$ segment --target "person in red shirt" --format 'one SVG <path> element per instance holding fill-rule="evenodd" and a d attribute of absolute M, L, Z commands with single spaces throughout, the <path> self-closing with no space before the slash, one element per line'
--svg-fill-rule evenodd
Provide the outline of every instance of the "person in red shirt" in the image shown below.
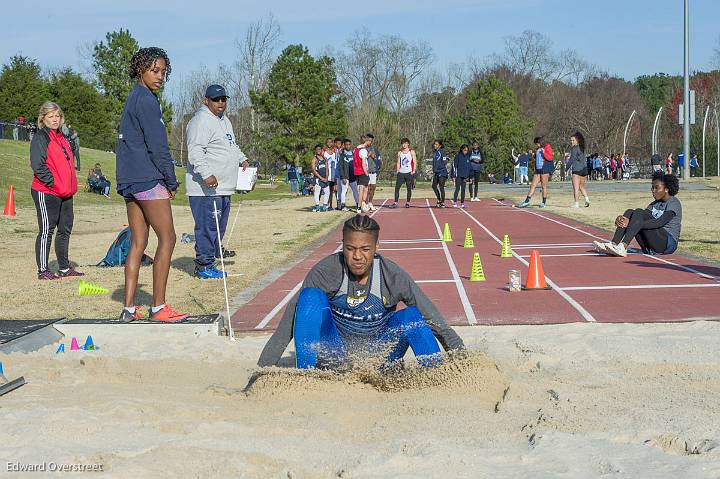
<path fill-rule="evenodd" d="M 36 207 L 39 230 L 35 245 L 36 259 L 38 270 L 38 280 L 52 280 L 65 277 L 76 277 L 85 275 L 73 269 L 68 259 L 69 241 L 74 221 L 73 204 L 73 197 L 78 187 L 71 146 L 60 130 L 65 120 L 63 113 L 58 104 L 51 102 L 44 102 L 40 109 L 38 120 L 39 130 L 33 137 L 30 147 L 30 156 L 33 178 L 31 193 Z M 56 275 L 48 266 L 49 249 L 56 229 L 55 253 L 60 267 Z"/>
<path fill-rule="evenodd" d="M 372 144 L 374 139 L 373 135 L 368 133 L 363 138 L 363 143 L 359 145 L 354 149 L 353 156 L 353 160 L 354 173 L 357 179 L 358 189 L 358 209 L 357 213 L 365 213 L 370 210 L 367 204 L 369 179 L 368 153 L 368 149 Z"/>

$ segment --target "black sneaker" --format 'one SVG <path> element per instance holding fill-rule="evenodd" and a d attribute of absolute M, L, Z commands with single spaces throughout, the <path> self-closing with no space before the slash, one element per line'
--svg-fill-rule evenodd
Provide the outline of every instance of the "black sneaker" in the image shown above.
<path fill-rule="evenodd" d="M 38 279 L 41 280 L 55 280 L 60 278 L 55 274 L 55 273 L 50 270 L 45 270 L 43 271 L 38 273 Z"/>
<path fill-rule="evenodd" d="M 391 204 L 388 208 L 393 209 L 397 208 L 397 206 L 398 208 L 397 203 L 395 203 Z"/>
<path fill-rule="evenodd" d="M 74 277 L 80 277 L 86 275 L 83 273 L 79 272 L 72 268 L 69 268 L 69 269 L 65 271 L 59 270 L 57 274 L 58 279 L 59 278 Z"/>
<path fill-rule="evenodd" d="M 141 308 L 136 305 L 134 314 L 125 309 L 123 309 L 119 318 L 120 322 L 126 323 L 141 319 L 141 315 L 139 311 Z"/>
<path fill-rule="evenodd" d="M 404 205 L 405 208 L 409 208 L 411 207 L 409 203 L 405 203 L 405 207 Z"/>
<path fill-rule="evenodd" d="M 223 246 L 222 251 L 223 258 L 230 258 L 236 256 L 236 252 L 233 250 L 228 250 L 224 248 Z"/>

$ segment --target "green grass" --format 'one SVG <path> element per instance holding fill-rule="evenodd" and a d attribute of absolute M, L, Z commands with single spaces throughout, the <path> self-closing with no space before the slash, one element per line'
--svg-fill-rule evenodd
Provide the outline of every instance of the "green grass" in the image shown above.
<path fill-rule="evenodd" d="M 74 199 L 76 204 L 91 205 L 95 204 L 120 203 L 124 201 L 113 191 L 116 184 L 115 165 L 115 154 L 81 147 L 81 170 L 77 173 L 79 190 Z M 29 152 L 30 143 L 22 141 L 0 140 L 0 203 L 3 207 L 9 186 L 14 185 L 15 193 L 15 202 L 17 207 L 27 207 L 33 205 L 30 189 L 33 177 L 30 165 Z M 109 199 L 97 194 L 86 191 L 87 175 L 89 169 L 93 167 L 95 163 L 100 163 L 103 173 L 112 183 L 113 188 Z M 288 196 L 289 186 L 279 182 L 275 188 L 268 188 L 258 187 L 253 191 L 243 195 L 238 194 L 234 195 L 234 200 L 273 200 Z M 176 168 L 176 174 L 182 185 L 173 204 L 188 205 L 184 184 L 185 168 Z"/>

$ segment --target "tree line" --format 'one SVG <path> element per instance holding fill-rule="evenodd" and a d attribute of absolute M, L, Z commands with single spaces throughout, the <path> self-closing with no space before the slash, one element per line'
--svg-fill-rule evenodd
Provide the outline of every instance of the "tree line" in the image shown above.
<path fill-rule="evenodd" d="M 255 21 L 235 42 L 235 60 L 214 70 L 202 67 L 190 72 L 173 72 L 171 96 L 161 93 L 161 103 L 175 156 L 181 163 L 185 158 L 183 129 L 200 104 L 207 84 L 222 83 L 231 95 L 229 108 L 238 141 L 249 156 L 266 164 L 281 161 L 310 162 L 313 146 L 329 137 L 347 136 L 358 142 L 361 134 L 372 131 L 385 158 L 381 176 L 394 174 L 394 154 L 402 137 L 411 138 L 420 158 L 430 158 L 433 139 L 441 138 L 450 157 L 462 144 L 479 141 L 487 162 L 484 171 L 499 174 L 512 169 L 511 149 L 527 149 L 534 136 L 542 136 L 561 154 L 569 149 L 568 138 L 577 129 L 588 139 L 588 153 L 622 153 L 625 125 L 633 109 L 637 113 L 629 131 L 626 152 L 641 161 L 649 161 L 651 132 L 656 113 L 661 106 L 659 154 L 679 151 L 682 139 L 676 106 L 682 101 L 682 78 L 661 73 L 641 76 L 631 82 L 612 75 L 584 60 L 573 50 L 555 50 L 548 37 L 531 30 L 507 37 L 502 51 L 483 59 L 469 58 L 466 62 L 440 68 L 430 45 L 393 36 L 354 35 L 341 47 L 329 47 L 315 56 L 304 45 L 281 45 L 281 28 L 271 15 Z M 0 71 L 0 120 L 11 120 L 21 116 L 32 119 L 43 100 L 50 99 L 62 105 L 68 121 L 79 132 L 85 146 L 112 151 L 121 110 L 133 83 L 126 75 L 127 63 L 139 46 L 128 30 L 120 29 L 85 48 L 90 69 L 84 75 L 67 68 L 46 72 L 32 58 L 14 55 Z M 696 72 L 690 82 L 696 91 L 698 119 L 691 129 L 693 153 L 700 153 L 703 117 L 707 105 L 714 111 L 720 97 L 720 71 Z M 714 173 L 715 135 L 707 135 L 708 173 Z"/>

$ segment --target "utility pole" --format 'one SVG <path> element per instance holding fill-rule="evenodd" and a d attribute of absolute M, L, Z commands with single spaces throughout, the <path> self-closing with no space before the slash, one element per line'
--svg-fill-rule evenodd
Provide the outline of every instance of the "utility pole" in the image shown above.
<path fill-rule="evenodd" d="M 690 171 L 689 165 L 690 157 L 690 99 L 689 64 L 689 0 L 684 0 L 684 88 L 683 129 L 683 143 L 684 165 L 682 175 L 684 180 L 688 180 Z"/>

